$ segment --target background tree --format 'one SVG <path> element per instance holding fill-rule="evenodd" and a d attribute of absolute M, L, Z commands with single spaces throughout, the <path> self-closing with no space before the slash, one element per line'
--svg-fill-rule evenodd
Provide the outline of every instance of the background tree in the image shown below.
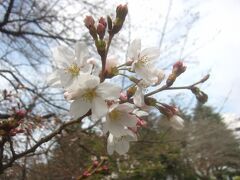
<path fill-rule="evenodd" d="M 152 119 L 149 117 L 146 119 L 147 123 L 146 127 L 142 129 L 139 135 L 139 141 L 133 143 L 131 148 L 128 154 L 124 156 L 119 156 L 116 154 L 108 157 L 109 177 L 117 179 L 165 179 L 169 178 L 190 180 L 197 179 L 224 179 L 233 177 L 239 175 L 240 157 L 239 140 L 233 134 L 231 130 L 227 129 L 221 118 L 220 114 L 214 112 L 212 107 L 199 105 L 195 108 L 192 116 L 185 114 L 186 119 L 188 118 L 185 128 L 181 131 L 177 131 L 171 128 L 167 119 L 161 116 L 154 115 Z M 45 163 L 35 163 L 28 167 L 28 175 L 27 179 L 43 179 L 47 177 L 51 179 L 62 179 L 70 178 L 71 175 L 76 175 L 72 177 L 78 177 L 80 171 L 83 172 L 93 161 L 86 157 L 90 156 L 100 159 L 101 155 L 107 155 L 104 148 L 101 137 L 96 130 L 90 131 L 94 136 L 90 138 L 78 128 L 72 129 L 63 134 L 64 137 L 59 138 L 50 159 Z M 96 179 L 103 177 L 101 172 L 90 177 Z M 79 167 L 85 167 L 80 170 Z"/>

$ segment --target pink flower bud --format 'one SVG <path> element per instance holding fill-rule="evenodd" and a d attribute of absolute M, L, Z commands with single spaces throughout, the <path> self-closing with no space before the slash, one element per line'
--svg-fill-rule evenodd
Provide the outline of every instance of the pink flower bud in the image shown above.
<path fill-rule="evenodd" d="M 99 19 L 99 23 L 103 25 L 104 25 L 105 29 L 107 27 L 107 23 L 105 19 L 102 17 Z"/>
<path fill-rule="evenodd" d="M 89 177 L 91 174 L 86 170 L 85 170 L 82 175 L 84 177 Z"/>
<path fill-rule="evenodd" d="M 15 118 L 16 116 L 16 119 L 20 120 L 24 118 L 26 115 L 26 111 L 24 110 L 18 110 L 20 111 L 16 111 Z"/>
<path fill-rule="evenodd" d="M 86 16 L 86 18 L 84 20 L 85 26 L 89 29 L 93 27 L 95 23 L 95 22 L 92 16 Z"/>
<path fill-rule="evenodd" d="M 123 101 L 127 101 L 128 98 L 126 92 L 121 92 L 120 95 L 120 100 Z"/>
<path fill-rule="evenodd" d="M 94 65 L 95 67 L 97 64 L 97 60 L 93 58 L 89 58 L 88 60 L 87 58 L 87 63 L 90 64 Z"/>
<path fill-rule="evenodd" d="M 97 34 L 98 34 L 100 39 L 103 39 L 104 37 L 106 28 L 103 24 L 99 23 L 97 27 Z"/>
<path fill-rule="evenodd" d="M 119 18 L 123 20 L 124 20 L 128 12 L 128 9 L 127 4 L 123 5 L 119 4 L 121 5 L 118 5 L 116 11 L 118 19 Z"/>
<path fill-rule="evenodd" d="M 184 72 L 185 72 L 186 68 L 186 65 L 185 67 L 182 61 L 177 61 L 173 66 L 173 68 L 172 73 L 176 74 L 178 76 Z"/>
<path fill-rule="evenodd" d="M 144 120 L 140 118 L 138 118 L 137 125 L 137 126 L 142 127 L 146 126 L 147 122 Z"/>
<path fill-rule="evenodd" d="M 164 103 L 162 103 L 163 106 L 171 111 L 174 115 L 178 113 L 179 111 L 177 107 L 175 106 L 168 105 Z"/>
<path fill-rule="evenodd" d="M 17 129 L 16 132 L 19 133 L 23 133 L 26 132 L 22 129 Z"/>
<path fill-rule="evenodd" d="M 103 172 L 104 171 L 108 171 L 109 170 L 108 166 L 104 165 L 102 167 Z"/>
<path fill-rule="evenodd" d="M 99 163 L 96 159 L 94 162 L 93 160 L 93 166 L 96 167 L 100 164 Z"/>

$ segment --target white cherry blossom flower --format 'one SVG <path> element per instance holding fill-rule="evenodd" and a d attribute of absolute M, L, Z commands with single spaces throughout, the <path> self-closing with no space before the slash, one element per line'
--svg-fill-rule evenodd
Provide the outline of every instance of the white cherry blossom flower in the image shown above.
<path fill-rule="evenodd" d="M 129 147 L 129 143 L 133 141 L 137 141 L 137 137 L 136 134 L 131 131 L 132 130 L 125 129 L 125 133 L 122 136 L 118 137 L 117 137 L 110 133 L 108 137 L 107 144 L 107 151 L 109 155 L 112 155 L 114 152 L 115 150 L 118 154 L 122 155 L 128 152 L 130 145 Z"/>
<path fill-rule="evenodd" d="M 184 127 L 184 121 L 181 117 L 177 115 L 173 115 L 170 119 L 169 118 L 170 124 L 174 129 L 179 130 L 183 129 Z"/>
<path fill-rule="evenodd" d="M 113 84 L 106 82 L 100 83 L 100 81 L 99 77 L 91 75 L 82 75 L 81 77 L 81 81 L 78 81 L 70 87 L 68 88 L 66 93 L 65 94 L 66 99 L 71 100 L 73 100 L 70 107 L 70 114 L 74 116 L 76 118 L 83 116 L 85 114 L 91 109 L 92 113 L 92 118 L 94 119 L 98 119 L 102 117 L 107 114 L 108 110 L 108 106 L 107 105 L 106 100 L 116 100 L 119 98 L 120 94 L 121 88 Z"/>
<path fill-rule="evenodd" d="M 155 69 L 154 60 L 158 58 L 160 54 L 160 52 L 158 48 L 147 48 L 141 51 L 141 40 L 139 39 L 135 39 L 131 44 L 128 50 L 128 57 L 131 62 L 132 60 L 132 70 L 136 72 L 136 74 L 140 76 L 143 80 L 151 84 L 155 84 L 158 80 L 158 74 L 157 76 L 155 72 L 154 74 Z"/>
<path fill-rule="evenodd" d="M 131 128 L 135 128 L 137 124 L 138 120 L 138 119 L 136 116 L 136 115 L 130 113 L 134 110 L 133 106 L 129 105 L 127 104 L 129 103 L 124 103 L 126 104 L 121 104 L 114 108 L 109 110 L 108 114 L 106 116 L 106 120 L 103 125 L 103 129 L 104 133 L 110 132 L 113 136 L 118 137 L 120 137 L 125 134 L 125 132 L 126 128 L 130 127 Z"/>
<path fill-rule="evenodd" d="M 56 69 L 53 73 L 53 74 L 49 76 L 48 81 L 49 85 L 56 85 L 56 83 L 59 87 L 59 84 L 65 88 L 69 86 L 75 82 L 76 80 L 80 79 L 79 76 L 83 73 L 90 73 L 92 65 L 86 62 L 89 55 L 88 49 L 87 48 L 85 44 L 78 42 L 75 46 L 75 53 L 68 48 L 64 46 L 60 46 L 53 50 L 53 58 L 56 65 Z"/>

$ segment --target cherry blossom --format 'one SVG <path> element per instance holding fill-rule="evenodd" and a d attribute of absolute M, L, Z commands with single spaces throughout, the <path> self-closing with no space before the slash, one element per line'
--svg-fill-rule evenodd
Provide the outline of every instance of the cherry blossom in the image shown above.
<path fill-rule="evenodd" d="M 113 108 L 111 108 L 106 116 L 106 120 L 103 125 L 104 131 L 104 133 L 109 132 L 114 136 L 116 137 L 120 137 L 125 134 L 125 132 L 126 128 L 130 127 L 131 128 L 135 128 L 137 124 L 138 120 L 138 119 L 136 116 L 136 115 L 130 113 L 134 110 L 133 106 L 132 106 L 127 103 L 123 104 L 120 104 Z"/>
<path fill-rule="evenodd" d="M 107 105 L 106 100 L 117 100 L 120 96 L 120 94 L 121 88 L 113 84 L 106 82 L 100 83 L 100 78 L 96 76 L 90 75 L 82 75 L 82 80 L 77 82 L 67 89 L 66 93 L 65 94 L 66 99 L 71 100 L 73 100 L 70 107 L 70 114 L 74 116 L 76 118 L 83 116 L 85 114 L 91 109 L 92 113 L 92 118 L 94 119 L 98 119 L 102 117 L 107 114 L 108 110 L 108 106 Z"/>
<path fill-rule="evenodd" d="M 112 155 L 115 150 L 118 154 L 122 155 L 128 152 L 130 145 L 129 147 L 129 143 L 133 141 L 137 141 L 137 137 L 136 134 L 131 131 L 132 130 L 125 129 L 123 136 L 117 137 L 110 133 L 108 137 L 107 144 L 107 151 L 109 155 Z"/>
<path fill-rule="evenodd" d="M 158 80 L 158 76 L 155 72 L 154 74 L 155 69 L 154 60 L 155 60 L 159 57 L 160 53 L 159 49 L 157 48 L 147 48 L 141 51 L 141 40 L 139 39 L 135 39 L 131 44 L 128 50 L 128 57 L 131 62 L 132 60 L 132 70 L 136 72 L 136 74 L 142 78 L 145 81 L 151 84 L 155 84 Z"/>
<path fill-rule="evenodd" d="M 84 73 L 90 73 L 92 65 L 87 63 L 88 57 L 89 55 L 88 50 L 85 44 L 78 42 L 75 46 L 75 53 L 68 48 L 64 46 L 60 46 L 53 50 L 53 59 L 56 65 L 56 70 L 49 76 L 48 81 L 49 84 L 55 86 L 62 86 L 66 88 L 76 81 L 80 79 L 80 75 Z"/>

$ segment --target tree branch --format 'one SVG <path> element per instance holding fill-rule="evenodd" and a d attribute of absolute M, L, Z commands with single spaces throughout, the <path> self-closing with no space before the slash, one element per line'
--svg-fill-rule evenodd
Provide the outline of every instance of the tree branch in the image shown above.
<path fill-rule="evenodd" d="M 91 113 L 90 111 L 83 116 L 75 120 L 72 120 L 65 123 L 61 125 L 58 129 L 41 139 L 33 146 L 25 151 L 21 153 L 17 154 L 11 158 L 9 162 L 4 165 L 0 166 L 0 174 L 7 168 L 12 166 L 12 165 L 16 160 L 21 158 L 30 153 L 36 152 L 34 151 L 43 144 L 47 142 L 57 135 L 58 134 L 59 134 L 67 127 L 74 124 L 81 122 L 82 119 L 90 115 Z M 4 143 L 1 143 L 0 145 L 4 145 Z"/>

